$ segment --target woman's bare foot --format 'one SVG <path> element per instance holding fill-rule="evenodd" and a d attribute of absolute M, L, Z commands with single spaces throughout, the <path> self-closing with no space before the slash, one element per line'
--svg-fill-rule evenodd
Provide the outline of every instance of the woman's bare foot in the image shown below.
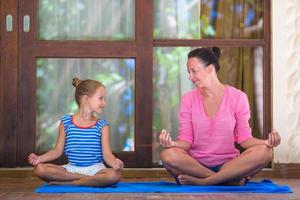
<path fill-rule="evenodd" d="M 204 178 L 200 178 L 187 175 L 180 175 L 179 174 L 178 179 L 180 183 L 180 184 L 185 185 L 207 185 L 207 184 Z"/>
<path fill-rule="evenodd" d="M 176 184 L 181 185 L 181 184 L 178 177 L 175 177 Z"/>
<path fill-rule="evenodd" d="M 227 182 L 223 184 L 220 185 L 235 186 L 243 186 L 247 184 L 250 180 L 250 179 L 253 177 L 250 176 L 242 178 Z"/>
<path fill-rule="evenodd" d="M 245 177 L 245 184 L 246 184 L 251 180 L 252 176 L 247 176 L 249 177 Z"/>
<path fill-rule="evenodd" d="M 226 182 L 222 184 L 219 185 L 232 186 L 243 186 L 247 183 L 246 178 L 241 178 L 239 179 L 238 179 L 231 181 Z"/>
<path fill-rule="evenodd" d="M 203 178 L 200 178 L 187 175 L 179 175 L 178 178 L 179 183 L 183 185 L 212 185 L 214 184 L 210 184 L 207 179 Z M 246 177 L 248 178 L 241 178 L 236 180 L 230 181 L 223 183 L 217 185 L 234 186 L 244 186 L 250 179 L 250 177 Z"/>

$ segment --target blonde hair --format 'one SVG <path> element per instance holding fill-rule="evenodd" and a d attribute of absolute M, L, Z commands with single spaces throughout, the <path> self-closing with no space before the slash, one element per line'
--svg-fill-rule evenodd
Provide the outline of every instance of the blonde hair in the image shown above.
<path fill-rule="evenodd" d="M 75 99 L 78 105 L 80 105 L 80 101 L 82 96 L 85 95 L 89 96 L 89 97 L 93 95 L 98 88 L 101 87 L 105 88 L 105 87 L 101 82 L 94 80 L 89 79 L 81 80 L 79 78 L 75 77 L 72 81 L 72 85 L 76 88 L 75 91 Z"/>

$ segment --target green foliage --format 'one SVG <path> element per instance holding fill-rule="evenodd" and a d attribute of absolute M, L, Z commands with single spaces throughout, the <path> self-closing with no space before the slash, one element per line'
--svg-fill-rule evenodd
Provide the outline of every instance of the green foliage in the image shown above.
<path fill-rule="evenodd" d="M 95 79 L 102 82 L 104 86 L 113 85 L 115 83 L 119 82 L 125 79 L 123 78 L 125 77 L 120 76 L 120 74 L 116 73 L 99 73 L 95 75 Z"/>
<path fill-rule="evenodd" d="M 134 39 L 134 4 L 132 0 L 128 3 L 116 0 L 107 1 L 105 5 L 101 5 L 101 1 L 95 0 L 86 1 L 84 0 L 39 0 L 38 17 L 38 38 L 44 40 L 122 40 L 130 40 Z M 121 18 L 115 17 L 113 12 L 109 12 L 114 9 L 122 10 L 121 14 Z"/>
<path fill-rule="evenodd" d="M 208 16 L 202 15 L 200 19 L 201 23 L 201 33 L 203 33 L 205 38 L 210 37 L 215 37 L 216 33 L 215 28 L 211 25 L 210 20 Z"/>
<path fill-rule="evenodd" d="M 156 71 L 153 81 L 154 87 L 153 97 L 155 106 L 154 105 L 153 118 L 153 128 L 154 132 L 163 129 L 161 128 L 172 127 L 171 130 L 177 130 L 177 111 L 180 98 L 180 84 L 179 84 L 181 76 L 186 76 L 186 74 L 180 74 L 180 68 L 182 67 L 186 68 L 186 66 L 182 66 L 181 60 L 185 60 L 189 48 L 183 47 L 178 47 L 174 48 L 155 48 L 155 61 L 156 65 L 154 70 Z M 164 106 L 158 105 L 162 102 Z M 163 124 L 167 122 L 169 124 Z M 167 104 L 164 102 L 168 102 Z"/>

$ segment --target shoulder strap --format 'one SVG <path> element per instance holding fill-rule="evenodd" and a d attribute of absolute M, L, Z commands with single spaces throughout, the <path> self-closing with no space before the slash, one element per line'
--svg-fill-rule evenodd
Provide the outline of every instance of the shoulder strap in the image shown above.
<path fill-rule="evenodd" d="M 67 114 L 65 115 L 60 118 L 62 123 L 63 123 L 65 130 L 66 131 L 67 131 L 71 123 L 72 117 L 71 115 Z"/>

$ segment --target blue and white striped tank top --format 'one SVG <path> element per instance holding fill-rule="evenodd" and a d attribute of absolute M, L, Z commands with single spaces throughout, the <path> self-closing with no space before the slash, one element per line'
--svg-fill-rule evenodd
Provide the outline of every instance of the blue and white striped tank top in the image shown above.
<path fill-rule="evenodd" d="M 86 166 L 90 166 L 97 163 L 102 163 L 103 159 L 101 140 L 102 128 L 109 123 L 105 120 L 98 120 L 93 126 L 85 128 L 86 127 L 79 127 L 72 122 L 72 116 L 67 114 L 62 117 L 61 120 L 63 124 L 66 135 L 66 139 L 65 143 L 64 152 L 68 159 L 68 162 L 73 165 L 82 167 Z"/>

